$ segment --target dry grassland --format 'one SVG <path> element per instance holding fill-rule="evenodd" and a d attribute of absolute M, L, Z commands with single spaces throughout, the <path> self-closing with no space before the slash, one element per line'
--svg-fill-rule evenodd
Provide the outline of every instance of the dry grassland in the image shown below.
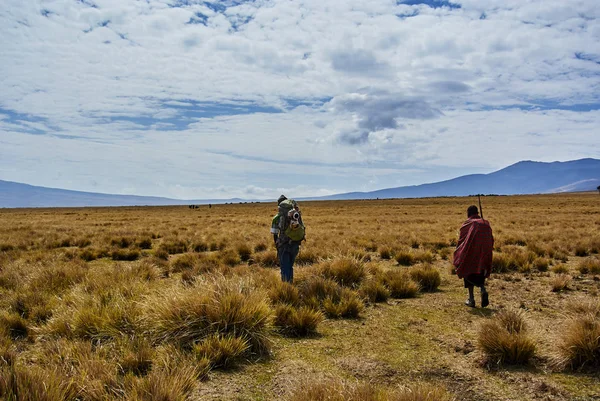
<path fill-rule="evenodd" d="M 495 231 L 494 273 L 489 283 L 491 307 L 470 309 L 463 305 L 467 293 L 450 268 L 459 227 L 473 198 L 327 202 L 300 202 L 308 236 L 296 263 L 294 285 L 281 284 L 269 227 L 276 203 L 203 206 L 199 208 L 160 207 L 0 210 L 0 399 L 15 400 L 347 400 L 600 400 L 600 197 L 596 193 L 540 196 L 484 197 L 484 213 Z"/>

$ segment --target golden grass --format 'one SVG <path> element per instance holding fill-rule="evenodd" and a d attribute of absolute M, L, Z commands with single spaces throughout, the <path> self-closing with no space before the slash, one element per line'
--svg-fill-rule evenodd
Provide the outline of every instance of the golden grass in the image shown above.
<path fill-rule="evenodd" d="M 197 382 L 218 364 L 219 346 L 208 346 L 208 339 L 242 339 L 250 348 L 231 360 L 244 365 L 260 356 L 273 356 L 267 363 L 215 374 L 215 385 L 226 389 L 237 376 L 255 384 L 241 389 L 243 399 L 278 399 L 277 372 L 290 359 L 309 361 L 316 369 L 371 382 L 376 394 L 392 394 L 415 369 L 421 376 L 450 384 L 453 377 L 478 377 L 474 385 L 491 399 L 530 399 L 519 390 L 520 373 L 507 371 L 511 381 L 502 382 L 482 370 L 461 341 L 476 343 L 482 315 L 461 305 L 465 294 L 460 281 L 448 273 L 458 228 L 472 199 L 445 198 L 350 202 L 303 202 L 301 207 L 310 234 L 297 257 L 294 285 L 281 283 L 269 228 L 274 204 L 221 205 L 195 210 L 179 207 L 0 210 L 0 344 L 1 376 L 18 378 L 22 399 L 38 396 L 39 382 L 47 386 L 49 396 L 60 398 L 74 391 L 82 399 L 185 400 L 207 384 Z M 566 376 L 541 376 L 531 370 L 533 380 L 546 380 L 569 398 L 590 396 L 594 384 L 567 372 L 596 367 L 593 344 L 595 323 L 573 323 L 598 316 L 597 307 L 582 301 L 597 296 L 600 290 L 597 262 L 600 242 L 598 238 L 597 195 L 577 194 L 523 197 L 486 197 L 483 204 L 496 237 L 494 271 L 488 286 L 494 305 L 529 309 L 526 330 L 517 336 L 539 333 L 536 350 L 542 357 L 529 362 L 545 372 L 549 359 L 560 360 Z M 340 370 L 336 361 L 360 352 L 380 361 L 366 372 Z M 522 330 L 498 320 L 497 324 L 509 337 Z M 402 374 L 378 376 L 378 369 L 388 364 Z M 444 366 L 447 376 L 433 374 L 434 366 Z M 461 399 L 469 396 L 463 389 L 452 387 Z M 565 310 L 581 316 L 566 319 Z M 524 339 L 517 349 L 527 350 Z M 195 352 L 203 343 L 207 351 Z M 373 321 L 386 322 L 373 328 Z"/>
<path fill-rule="evenodd" d="M 535 354 L 536 350 L 536 344 L 528 335 L 523 313 L 509 310 L 498 313 L 493 319 L 484 322 L 481 326 L 478 339 L 478 345 L 486 357 L 487 364 L 491 366 L 510 365 L 523 365 L 528 364 L 531 359 Z"/>

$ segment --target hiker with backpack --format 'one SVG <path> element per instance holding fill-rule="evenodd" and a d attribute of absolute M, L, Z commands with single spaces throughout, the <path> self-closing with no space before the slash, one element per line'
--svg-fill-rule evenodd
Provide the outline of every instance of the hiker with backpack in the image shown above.
<path fill-rule="evenodd" d="M 272 219 L 271 231 L 277 251 L 281 274 L 282 281 L 292 283 L 293 281 L 293 265 L 299 252 L 301 242 L 305 239 L 305 229 L 297 202 L 282 195 L 278 199 L 278 212 Z"/>

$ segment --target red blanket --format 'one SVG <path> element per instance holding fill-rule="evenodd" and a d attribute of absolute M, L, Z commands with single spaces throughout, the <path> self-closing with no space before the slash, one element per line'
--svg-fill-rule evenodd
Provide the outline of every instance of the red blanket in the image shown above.
<path fill-rule="evenodd" d="M 484 274 L 486 278 L 490 275 L 492 264 L 492 254 L 494 241 L 491 227 L 488 221 L 482 219 L 477 215 L 471 217 L 464 223 L 460 229 L 460 234 L 456 250 L 455 250 L 453 263 L 459 278 L 463 278 L 473 274 Z"/>

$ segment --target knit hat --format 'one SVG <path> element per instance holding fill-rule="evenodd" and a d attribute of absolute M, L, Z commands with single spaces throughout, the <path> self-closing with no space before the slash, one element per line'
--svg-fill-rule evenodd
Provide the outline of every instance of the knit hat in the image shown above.
<path fill-rule="evenodd" d="M 278 199 L 277 201 L 278 205 L 283 201 L 288 199 L 287 198 L 286 196 L 282 194 Z"/>

